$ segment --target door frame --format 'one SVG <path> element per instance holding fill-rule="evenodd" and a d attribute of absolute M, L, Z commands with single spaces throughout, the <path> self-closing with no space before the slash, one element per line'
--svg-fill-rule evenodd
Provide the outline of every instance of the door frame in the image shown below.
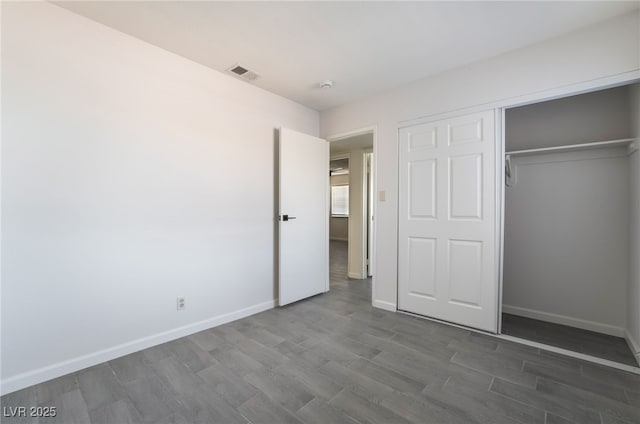
<path fill-rule="evenodd" d="M 367 167 L 366 163 L 367 155 L 374 153 L 368 149 L 361 153 L 360 159 L 362 164 L 361 175 L 360 175 L 362 183 L 360 188 L 362 193 L 361 218 L 362 216 L 362 236 L 359 242 L 362 247 L 362 266 L 360 270 L 360 275 L 365 279 L 369 277 L 367 260 L 369 260 L 369 251 L 367 242 L 369 238 L 368 223 L 369 218 L 368 209 L 369 198 L 368 185 Z M 371 257 L 371 264 L 373 264 L 373 260 Z M 373 241 L 369 240 L 369 244 Z"/>
<path fill-rule="evenodd" d="M 372 126 L 363 127 L 348 131 L 335 134 L 325 137 L 329 143 L 368 133 L 372 133 L 373 137 L 373 159 L 372 163 L 373 183 L 373 194 L 377 193 L 376 189 L 377 187 L 377 151 L 378 147 L 377 138 L 377 125 L 370 125 Z M 366 263 L 367 249 L 366 245 L 367 229 L 366 205 L 364 201 L 360 212 L 363 217 L 362 239 L 358 242 L 362 244 L 363 264 L 362 274 L 367 278 L 367 270 Z M 372 302 L 373 302 L 376 284 L 376 274 L 375 270 L 376 264 L 376 244 L 377 224 L 374 218 L 374 223 L 372 231 L 372 240 L 369 240 L 373 247 L 371 260 L 373 270 L 372 283 Z M 373 215 L 377 217 L 377 202 L 373 201 Z M 366 170 L 363 166 L 363 183 L 366 184 Z"/>
<path fill-rule="evenodd" d="M 374 237 L 373 233 L 374 219 L 374 215 L 373 210 L 375 202 L 375 193 L 373 189 L 373 181 L 374 177 L 373 166 L 373 151 L 363 153 L 364 157 L 362 162 L 366 164 L 365 170 L 365 176 L 363 180 L 363 192 L 366 192 L 366 205 L 367 229 L 367 247 L 366 258 L 367 256 L 366 272 L 365 276 L 368 278 L 373 276 L 373 255 Z"/>

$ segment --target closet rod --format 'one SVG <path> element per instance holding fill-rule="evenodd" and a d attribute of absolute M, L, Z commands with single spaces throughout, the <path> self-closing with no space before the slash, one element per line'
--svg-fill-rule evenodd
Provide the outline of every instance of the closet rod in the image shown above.
<path fill-rule="evenodd" d="M 628 138 L 626 139 L 622 139 L 588 143 L 542 148 L 513 151 L 507 152 L 504 154 L 513 156 L 549 152 L 560 152 L 572 150 L 585 150 L 606 147 L 611 147 L 628 145 L 635 141 L 635 138 Z"/>

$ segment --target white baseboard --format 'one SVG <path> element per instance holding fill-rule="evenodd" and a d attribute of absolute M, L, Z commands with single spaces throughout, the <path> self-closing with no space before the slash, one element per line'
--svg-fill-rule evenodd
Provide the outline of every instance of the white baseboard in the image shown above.
<path fill-rule="evenodd" d="M 635 357 L 639 365 L 637 366 L 640 366 L 640 341 L 634 338 L 632 334 L 627 330 L 625 330 L 625 338 Z"/>
<path fill-rule="evenodd" d="M 397 308 L 396 303 L 389 302 L 380 300 L 373 300 L 372 305 L 374 307 L 382 309 L 393 312 L 397 312 Z"/>
<path fill-rule="evenodd" d="M 503 305 L 502 310 L 505 313 L 564 325 L 614 336 L 621 337 L 625 337 L 625 329 L 621 327 L 566 316 L 535 310 L 507 305 Z"/>
<path fill-rule="evenodd" d="M 353 279 L 365 279 L 365 277 L 360 273 L 348 272 L 348 278 Z"/>
<path fill-rule="evenodd" d="M 232 312 L 220 315 L 160 333 L 91 353 L 20 374 L 5 379 L 0 382 L 0 394 L 3 395 L 55 378 L 126 355 L 186 336 L 258 313 L 275 307 L 276 299 L 255 305 Z"/>

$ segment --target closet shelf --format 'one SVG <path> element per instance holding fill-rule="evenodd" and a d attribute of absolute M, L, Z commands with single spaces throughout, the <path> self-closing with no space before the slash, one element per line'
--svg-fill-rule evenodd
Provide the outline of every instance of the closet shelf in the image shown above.
<path fill-rule="evenodd" d="M 549 152 L 559 153 L 560 152 L 586 150 L 610 147 L 616 147 L 629 146 L 629 153 L 637 149 L 635 138 L 625 138 L 627 139 L 612 140 L 597 142 L 552 147 L 532 149 L 525 150 L 509 151 L 505 153 L 505 155 L 514 156 L 523 156 Z"/>

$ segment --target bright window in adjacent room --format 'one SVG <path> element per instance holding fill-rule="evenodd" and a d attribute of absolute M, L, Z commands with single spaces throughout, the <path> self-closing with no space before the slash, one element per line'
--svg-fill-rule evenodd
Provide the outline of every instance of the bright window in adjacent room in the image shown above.
<path fill-rule="evenodd" d="M 331 187 L 331 215 L 334 217 L 348 217 L 349 213 L 349 185 L 339 185 Z"/>

